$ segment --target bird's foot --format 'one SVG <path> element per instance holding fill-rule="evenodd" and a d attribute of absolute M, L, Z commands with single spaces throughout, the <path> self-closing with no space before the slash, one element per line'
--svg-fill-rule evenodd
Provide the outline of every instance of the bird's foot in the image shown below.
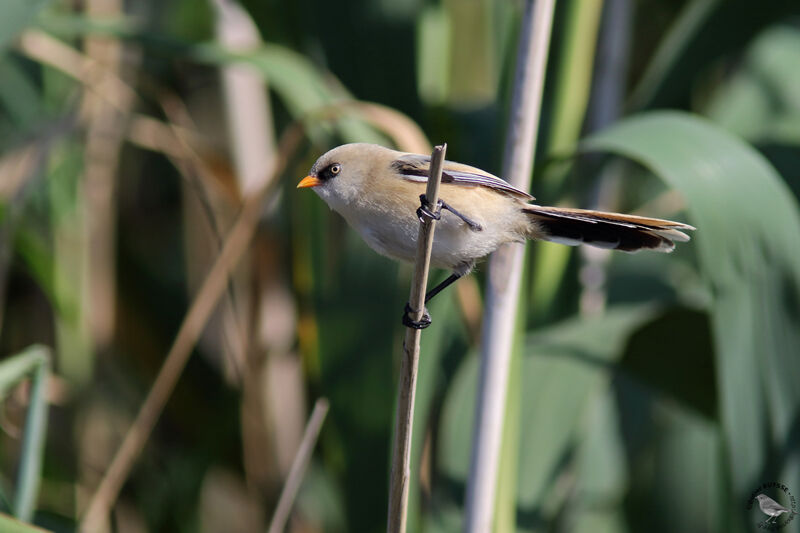
<path fill-rule="evenodd" d="M 403 325 L 410 328 L 419 330 L 427 328 L 432 322 L 431 318 L 427 310 L 423 308 L 423 314 L 419 321 L 413 320 L 410 315 L 413 311 L 409 303 L 406 303 L 402 319 Z"/>
<path fill-rule="evenodd" d="M 441 220 L 441 209 L 443 205 L 443 201 L 438 200 L 435 210 L 431 211 L 430 205 L 425 194 L 419 196 L 421 205 L 416 211 L 419 221 L 424 223 L 426 218 L 428 221 L 435 220 Z"/>

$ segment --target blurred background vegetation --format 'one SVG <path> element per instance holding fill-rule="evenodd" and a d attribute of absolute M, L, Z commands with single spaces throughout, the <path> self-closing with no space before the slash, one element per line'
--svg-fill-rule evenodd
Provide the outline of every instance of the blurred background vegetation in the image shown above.
<path fill-rule="evenodd" d="M 179 328 L 247 199 L 260 205 L 254 236 L 191 355 L 110 514 L 114 532 L 265 531 L 315 399 L 326 396 L 331 408 L 286 530 L 376 532 L 385 527 L 390 446 L 403 309 L 411 270 L 374 254 L 315 195 L 293 188 L 319 154 L 342 142 L 368 141 L 426 153 L 431 143 L 448 142 L 448 158 L 499 172 L 523 1 L 459 0 L 244 0 L 2 0 L 0 31 L 0 384 L 0 503 L 3 511 L 55 531 L 74 531 L 172 346 Z M 670 254 L 616 254 L 544 244 L 530 244 L 522 336 L 513 362 L 497 501 L 496 531 L 750 531 L 765 517 L 747 503 L 760 484 L 777 480 L 800 496 L 800 24 L 800 8 L 795 1 L 563 0 L 557 3 L 533 188 L 540 203 L 612 209 L 685 221 L 699 227 L 692 241 Z M 442 533 L 461 529 L 474 406 L 483 273 L 480 269 L 433 305 L 434 326 L 424 332 L 416 414 L 410 530 Z M 38 449 L 44 445 L 38 496 Z M 800 531 L 797 519 L 784 530 Z"/>

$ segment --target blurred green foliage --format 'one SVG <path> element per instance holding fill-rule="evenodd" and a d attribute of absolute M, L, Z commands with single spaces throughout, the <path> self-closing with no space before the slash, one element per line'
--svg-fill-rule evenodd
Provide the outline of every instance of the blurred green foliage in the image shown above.
<path fill-rule="evenodd" d="M 192 212 L 202 166 L 215 177 L 205 188 L 223 240 L 242 201 L 233 175 L 219 68 L 243 64 L 270 84 L 271 126 L 280 136 L 302 120 L 306 139 L 299 152 L 291 154 L 278 191 L 266 206 L 244 271 L 245 287 L 278 286 L 287 298 L 239 309 L 238 323 L 254 325 L 246 343 L 256 346 L 261 332 L 288 322 L 287 346 L 250 350 L 244 377 L 226 373 L 222 315 L 215 315 L 126 484 L 112 518 L 118 531 L 244 531 L 264 529 L 282 484 L 279 441 L 304 423 L 305 412 L 289 399 L 327 396 L 332 406 L 288 530 L 376 532 L 384 529 L 396 376 L 402 334 L 399 317 L 407 292 L 410 270 L 373 253 L 315 196 L 293 188 L 319 154 L 344 141 L 394 142 L 389 125 L 348 107 L 354 100 L 380 103 L 404 113 L 435 142 L 448 142 L 448 157 L 498 173 L 522 4 L 463 0 L 242 2 L 265 42 L 253 50 L 231 52 L 214 40 L 215 12 L 211 3 L 183 0 L 130 2 L 111 16 L 90 15 L 74 2 L 7 2 L 0 25 L 0 354 L 4 359 L 37 342 L 53 347 L 53 373 L 45 395 L 51 403 L 41 487 L 33 523 L 58 531 L 72 531 L 154 378 L 209 264 L 189 242 L 214 240 Z M 763 519 L 747 501 L 762 482 L 779 481 L 800 494 L 800 215 L 800 92 L 800 8 L 793 2 L 610 0 L 588 11 L 581 0 L 558 1 L 533 190 L 540 203 L 594 206 L 607 190 L 618 209 L 688 221 L 699 230 L 672 254 L 615 254 L 602 265 L 604 309 L 592 313 L 580 308 L 587 285 L 585 257 L 568 248 L 532 243 L 525 325 L 511 381 L 507 436 L 512 438 L 501 474 L 498 531 L 750 531 Z M 450 291 L 430 309 L 437 322 L 423 335 L 414 435 L 410 530 L 432 532 L 461 530 L 477 371 L 477 304 Z M 110 122 L 123 137 L 111 203 L 115 324 L 109 342 L 98 342 L 92 330 L 92 242 L 85 229 L 95 214 L 85 175 L 89 163 L 86 100 L 104 93 L 98 78 L 65 74 L 70 63 L 51 48 L 35 53 L 28 38 L 38 31 L 83 55 L 88 37 L 125 45 L 118 77 L 135 92 L 135 101 Z M 29 403 L 22 392 L 8 395 L 0 428 L 0 483 L 4 495 L 19 491 L 16 473 L 29 454 L 19 434 Z M 186 104 L 197 157 L 185 171 L 155 134 L 135 134 L 139 119 L 174 120 L 162 103 L 168 93 Z M 619 91 L 612 125 L 587 120 L 596 113 L 598 80 L 610 77 Z M 267 361 L 281 356 L 300 368 L 295 390 L 278 389 Z M 596 52 L 608 35 L 624 35 L 628 46 L 601 61 Z M 482 268 L 463 284 L 482 283 Z M 796 520 L 783 531 L 800 531 Z"/>

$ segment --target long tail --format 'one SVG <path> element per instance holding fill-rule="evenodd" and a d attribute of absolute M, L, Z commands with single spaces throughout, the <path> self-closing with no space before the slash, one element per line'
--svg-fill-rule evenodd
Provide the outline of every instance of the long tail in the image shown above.
<path fill-rule="evenodd" d="M 603 248 L 621 250 L 631 252 L 643 249 L 650 249 L 663 252 L 671 252 L 675 246 L 674 241 L 685 242 L 690 240 L 689 236 L 679 230 L 695 230 L 692 226 L 678 222 L 621 214 L 589 210 L 540 206 L 530 204 L 523 209 L 535 224 L 530 237 L 574 246 L 582 243 Z"/>

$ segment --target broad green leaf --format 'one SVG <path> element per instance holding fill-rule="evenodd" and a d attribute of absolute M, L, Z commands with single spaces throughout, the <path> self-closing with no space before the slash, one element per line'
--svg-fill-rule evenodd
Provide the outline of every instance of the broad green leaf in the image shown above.
<path fill-rule="evenodd" d="M 565 459 L 590 399 L 599 392 L 609 376 L 610 367 L 621 357 L 626 340 L 632 331 L 653 315 L 649 308 L 638 306 L 610 310 L 606 315 L 597 318 L 571 320 L 530 336 L 525 343 L 525 354 L 519 374 L 522 389 L 517 499 L 520 527 L 531 527 L 526 517 L 555 512 L 564 494 L 554 494 L 546 498 L 561 461 Z M 464 363 L 455 379 L 443 409 L 438 461 L 443 477 L 453 480 L 465 480 L 468 474 L 470 449 L 463 442 L 469 442 L 473 424 L 476 376 L 478 368 L 477 357 L 469 357 Z"/>
<path fill-rule="evenodd" d="M 709 420 L 686 408 L 661 392 L 642 385 L 622 370 L 616 377 L 612 394 L 617 410 L 618 430 L 625 440 L 618 448 L 626 456 L 627 486 L 621 502 L 614 493 L 601 493 L 565 502 L 565 508 L 603 508 L 611 504 L 611 509 L 625 510 L 628 531 L 652 531 L 656 533 L 676 531 L 737 531 L 733 524 L 737 517 L 735 502 L 725 502 L 725 495 L 730 488 L 724 475 L 725 468 L 720 425 L 715 421 Z M 575 482 L 578 495 L 585 486 L 596 485 L 586 478 L 586 467 L 602 472 L 607 466 L 603 458 L 596 456 L 582 457 L 580 478 Z M 592 433 L 583 444 L 588 445 L 593 439 Z M 655 337 L 650 345 L 657 345 L 661 340 Z M 658 319 L 645 328 L 658 323 Z"/>
<path fill-rule="evenodd" d="M 713 351 L 708 316 L 700 311 L 685 309 L 672 309 L 639 330 L 631 336 L 621 368 L 645 384 L 711 420 L 717 420 L 717 395 L 714 368 Z M 686 339 L 692 339 L 692 343 L 687 343 Z M 682 335 L 674 335 L 677 330 Z"/>
<path fill-rule="evenodd" d="M 714 454 L 715 424 L 699 416 L 693 403 L 674 403 L 675 392 L 640 380 L 642 372 L 631 374 L 650 402 L 649 413 L 661 417 L 636 435 L 623 428 L 620 418 L 631 416 L 626 410 L 640 411 L 645 408 L 636 401 L 617 399 L 616 389 L 605 386 L 614 376 L 631 372 L 622 361 L 636 351 L 648 352 L 655 372 L 663 368 L 664 353 L 658 350 L 664 337 L 650 334 L 653 329 L 675 323 L 675 311 L 656 314 L 651 306 L 612 307 L 605 316 L 588 319 L 573 319 L 528 336 L 521 368 L 516 371 L 522 390 L 519 456 L 516 465 L 519 495 L 515 507 L 519 530 L 547 530 L 546 524 L 561 520 L 563 513 L 571 531 L 628 531 L 624 504 L 630 493 L 647 489 L 647 494 L 637 494 L 638 508 L 652 509 L 677 486 L 681 477 L 694 485 L 683 493 L 707 495 L 720 481 L 718 454 Z M 438 460 L 444 481 L 463 481 L 468 467 L 469 449 L 464 449 L 463 440 L 469 438 L 478 360 L 470 357 L 462 367 L 445 402 Z M 641 460 L 628 454 L 628 447 L 644 439 L 655 460 L 642 468 Z M 694 505 L 693 512 L 680 521 L 687 524 L 715 524 L 716 515 L 698 516 Z M 450 502 L 438 503 L 434 514 L 444 521 L 449 514 L 449 507 L 459 499 L 453 494 Z M 630 470 L 645 477 L 646 484 L 631 486 Z M 659 466 L 663 463 L 678 468 L 693 464 L 691 473 Z M 653 478 L 652 465 L 659 465 L 658 476 Z M 683 350 L 679 337 L 672 345 Z M 681 439 L 689 439 L 689 444 L 680 446 Z M 442 530 L 458 530 L 456 525 Z"/>
<path fill-rule="evenodd" d="M 551 490 L 559 462 L 564 461 L 572 446 L 572 440 L 583 418 L 590 399 L 601 392 L 610 375 L 610 367 L 616 363 L 622 355 L 628 338 L 635 329 L 652 317 L 653 311 L 647 307 L 637 306 L 612 309 L 599 318 L 571 320 L 531 336 L 527 342 L 527 356 L 524 360 L 523 379 L 522 421 L 519 468 L 518 505 L 529 511 L 539 508 L 543 515 L 553 512 L 561 495 Z"/>
<path fill-rule="evenodd" d="M 723 491 L 719 428 L 715 423 L 677 408 L 668 402 L 662 402 L 653 413 L 658 422 L 657 440 L 652 441 L 654 456 L 652 507 L 658 511 L 657 520 L 661 524 L 669 523 L 668 531 L 732 531 L 726 524 L 735 514 L 723 508 L 719 494 Z M 645 521 L 642 525 L 649 528 L 650 521 Z M 656 529 L 666 530 L 663 526 Z"/>
<path fill-rule="evenodd" d="M 581 437 L 576 454 L 576 489 L 566 504 L 568 509 L 574 510 L 569 513 L 570 519 L 575 523 L 573 530 L 577 532 L 599 532 L 610 533 L 627 531 L 623 502 L 628 486 L 628 475 L 620 417 L 613 389 L 608 389 L 606 393 L 598 395 L 587 410 L 587 419 L 585 435 Z"/>
<path fill-rule="evenodd" d="M 781 476 L 785 479 L 797 479 L 797 456 L 769 456 L 770 451 L 797 448 L 792 428 L 800 405 L 800 357 L 800 231 L 800 216 L 795 200 L 779 176 L 758 152 L 724 131 L 695 116 L 674 112 L 655 112 L 627 119 L 583 142 L 583 149 L 609 151 L 631 158 L 649 168 L 685 196 L 692 224 L 698 228 L 690 245 L 696 248 L 703 277 L 713 298 L 709 308 L 715 349 L 718 402 L 734 496 L 740 498 L 752 489 L 750 485 L 766 476 Z"/>

